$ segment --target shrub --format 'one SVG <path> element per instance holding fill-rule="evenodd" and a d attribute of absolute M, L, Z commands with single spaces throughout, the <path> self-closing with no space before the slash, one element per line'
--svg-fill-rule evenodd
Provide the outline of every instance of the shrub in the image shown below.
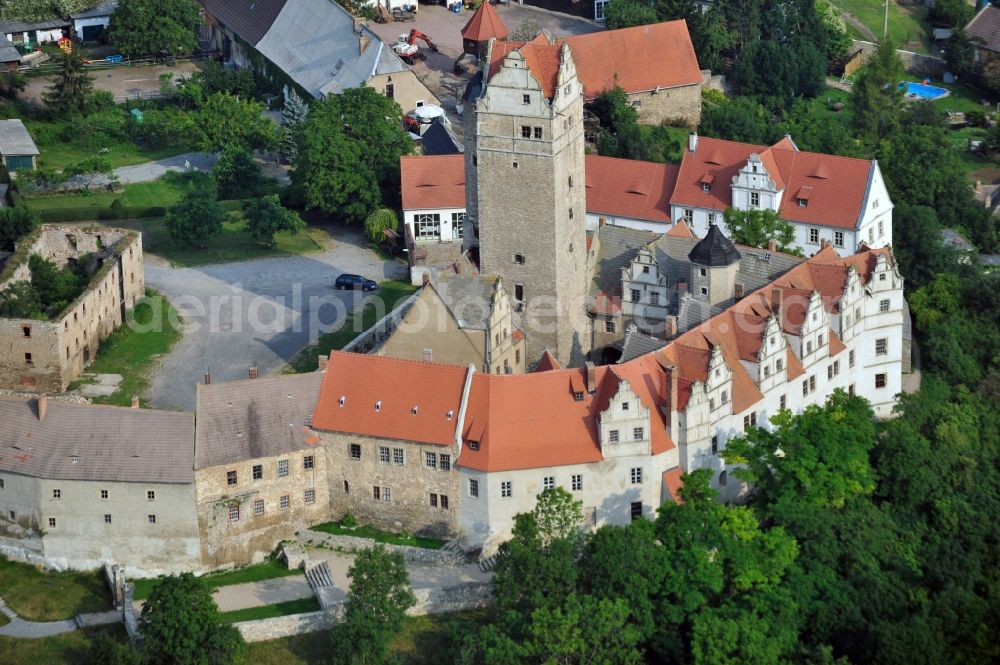
<path fill-rule="evenodd" d="M 340 526 L 344 528 L 352 529 L 357 527 L 358 525 L 356 520 L 350 513 L 346 513 L 344 517 L 340 521 Z"/>

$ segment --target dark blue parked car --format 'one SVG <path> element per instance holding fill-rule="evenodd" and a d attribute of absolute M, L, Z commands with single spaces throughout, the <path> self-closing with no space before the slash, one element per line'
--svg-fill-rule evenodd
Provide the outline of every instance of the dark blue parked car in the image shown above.
<path fill-rule="evenodd" d="M 371 291 L 378 288 L 378 284 L 374 281 L 355 274 L 343 274 L 336 278 L 335 284 L 335 288 L 339 290 L 356 290 Z"/>

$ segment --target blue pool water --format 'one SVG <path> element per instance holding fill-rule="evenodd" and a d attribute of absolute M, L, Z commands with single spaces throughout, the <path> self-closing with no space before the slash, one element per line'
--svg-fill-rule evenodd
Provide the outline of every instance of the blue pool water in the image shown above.
<path fill-rule="evenodd" d="M 913 82 L 901 82 L 900 86 L 908 96 L 915 96 L 925 100 L 935 100 L 946 96 L 950 94 L 948 90 L 940 87 Z"/>

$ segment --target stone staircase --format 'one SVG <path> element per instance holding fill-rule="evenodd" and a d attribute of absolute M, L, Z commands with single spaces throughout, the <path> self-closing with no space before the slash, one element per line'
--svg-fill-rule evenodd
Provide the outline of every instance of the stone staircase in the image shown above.
<path fill-rule="evenodd" d="M 489 572 L 493 570 L 496 564 L 497 558 L 498 556 L 494 555 L 486 558 L 481 558 L 478 563 L 479 567 L 482 572 Z"/>
<path fill-rule="evenodd" d="M 459 557 L 464 557 L 464 551 L 457 538 L 453 539 L 448 541 L 441 549 L 441 551 Z"/>
<path fill-rule="evenodd" d="M 315 592 L 322 588 L 335 586 L 326 561 L 306 569 L 305 574 L 308 582 L 310 586 Z"/>

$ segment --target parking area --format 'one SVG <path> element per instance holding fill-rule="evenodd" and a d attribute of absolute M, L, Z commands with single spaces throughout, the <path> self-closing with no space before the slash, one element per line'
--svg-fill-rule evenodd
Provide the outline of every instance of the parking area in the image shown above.
<path fill-rule="evenodd" d="M 95 90 L 106 90 L 112 93 L 116 101 L 123 101 L 140 97 L 148 97 L 158 94 L 160 88 L 159 75 L 170 72 L 178 77 L 182 76 L 186 77 L 198 69 L 198 64 L 190 61 L 181 61 L 169 66 L 161 65 L 149 66 L 145 65 L 132 67 L 126 66 L 91 70 Z M 37 77 L 29 79 L 27 90 L 20 96 L 39 105 L 42 101 L 42 94 L 51 86 L 53 77 Z"/>
<path fill-rule="evenodd" d="M 464 90 L 466 83 L 475 70 L 469 59 L 463 74 L 455 74 L 453 70 L 454 62 L 462 52 L 461 30 L 473 15 L 472 11 L 463 9 L 458 15 L 440 5 L 420 4 L 414 20 L 381 24 L 369 20 L 369 27 L 389 45 L 394 44 L 400 35 L 406 34 L 412 29 L 416 29 L 428 36 L 441 51 L 437 53 L 431 52 L 422 41 L 417 43 L 425 57 L 412 66 L 413 71 L 441 101 L 452 119 L 456 118 L 455 103 Z M 588 33 L 603 29 L 599 24 L 588 20 L 522 5 L 495 5 L 496 11 L 512 33 L 530 26 L 547 30 L 556 37 Z"/>

